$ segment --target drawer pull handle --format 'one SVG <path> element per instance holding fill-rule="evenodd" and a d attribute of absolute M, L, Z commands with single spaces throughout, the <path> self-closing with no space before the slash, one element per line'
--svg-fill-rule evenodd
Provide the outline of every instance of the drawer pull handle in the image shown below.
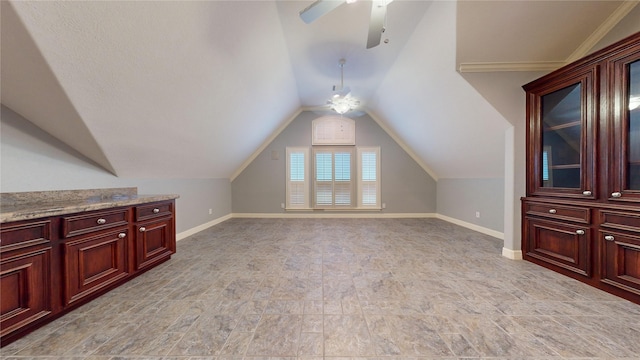
<path fill-rule="evenodd" d="M 97 220 L 97 224 L 102 225 L 106 223 L 107 222 L 106 219 L 102 218 L 100 218 Z"/>
<path fill-rule="evenodd" d="M 146 231 L 146 228 L 144 227 L 140 227 L 139 229 L 139 233 L 140 231 L 141 233 Z"/>
<path fill-rule="evenodd" d="M 154 214 L 156 214 L 160 212 L 159 208 L 154 208 L 153 211 Z"/>
<path fill-rule="evenodd" d="M 120 233 L 117 235 L 119 236 L 117 237 L 121 239 L 126 237 L 126 234 L 124 233 Z"/>
<path fill-rule="evenodd" d="M 585 233 L 585 231 L 583 230 L 576 230 L 576 234 L 579 235 L 584 235 Z"/>
<path fill-rule="evenodd" d="M 588 190 L 584 190 L 582 194 L 586 196 L 591 196 L 592 194 L 592 192 Z"/>
<path fill-rule="evenodd" d="M 610 195 L 615 198 L 620 198 L 622 195 L 622 193 L 620 192 L 614 192 Z"/>
<path fill-rule="evenodd" d="M 614 236 L 610 235 L 607 235 L 603 238 L 608 241 L 612 241 L 615 240 Z"/>
<path fill-rule="evenodd" d="M 551 214 L 556 214 L 557 212 L 557 210 L 555 209 L 550 209 L 549 212 Z"/>

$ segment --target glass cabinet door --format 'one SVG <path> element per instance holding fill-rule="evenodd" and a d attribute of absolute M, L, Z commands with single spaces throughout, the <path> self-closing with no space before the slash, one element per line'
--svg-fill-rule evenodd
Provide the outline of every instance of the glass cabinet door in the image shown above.
<path fill-rule="evenodd" d="M 610 163 L 616 171 L 612 171 L 610 175 L 610 182 L 608 198 L 612 200 L 633 201 L 640 201 L 640 54 L 636 53 L 616 60 L 611 68 L 614 89 L 613 96 L 613 135 L 608 138 L 611 143 Z"/>
<path fill-rule="evenodd" d="M 535 177 L 531 184 L 530 193 L 536 195 L 594 198 L 593 174 L 594 162 L 593 149 L 595 122 L 594 99 L 592 83 L 594 68 L 580 76 L 558 82 L 540 91 L 529 99 L 532 104 L 531 112 L 534 118 L 529 140 L 534 156 L 530 160 L 531 172 Z"/>

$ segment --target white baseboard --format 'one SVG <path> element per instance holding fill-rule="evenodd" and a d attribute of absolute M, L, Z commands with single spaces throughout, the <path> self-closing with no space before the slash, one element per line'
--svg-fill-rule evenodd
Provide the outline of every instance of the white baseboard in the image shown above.
<path fill-rule="evenodd" d="M 178 241 L 211 227 L 232 218 L 232 214 L 229 214 L 222 217 L 213 220 L 204 224 L 195 227 L 180 233 L 176 234 L 176 240 Z"/>
<path fill-rule="evenodd" d="M 337 211 L 328 211 L 324 212 L 310 211 L 303 211 L 299 212 L 273 213 L 233 213 L 232 218 L 280 218 L 284 219 L 307 218 L 436 218 L 436 213 L 388 213 L 372 212 L 352 213 Z"/>
<path fill-rule="evenodd" d="M 494 237 L 499 239 L 504 240 L 504 233 L 487 228 L 474 224 L 453 218 L 443 215 L 437 214 L 437 218 L 454 224 L 459 225 L 478 232 Z"/>
<path fill-rule="evenodd" d="M 502 251 L 502 256 L 513 260 L 522 260 L 523 258 L 522 251 L 520 250 L 513 250 L 505 248 L 503 248 Z"/>
<path fill-rule="evenodd" d="M 234 218 L 281 218 L 285 219 L 306 218 L 406 218 L 437 218 L 499 239 L 504 240 L 504 233 L 436 213 L 382 213 L 378 212 L 366 213 L 348 213 L 335 211 L 337 212 L 298 212 L 276 213 L 232 213 L 175 235 L 178 241 L 227 220 Z M 513 259 L 522 259 L 522 255 L 521 251 L 516 251 L 503 248 L 503 256 Z"/>

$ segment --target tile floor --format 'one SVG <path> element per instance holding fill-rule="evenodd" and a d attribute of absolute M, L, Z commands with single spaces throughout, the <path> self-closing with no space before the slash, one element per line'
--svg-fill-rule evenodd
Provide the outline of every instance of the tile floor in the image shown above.
<path fill-rule="evenodd" d="M 183 359 L 256 360 L 280 358 L 315 359 L 485 359 L 640 359 L 640 307 L 527 262 L 501 258 L 502 241 L 435 219 L 233 219 L 178 242 L 178 252 L 171 260 L 1 350 L 2 359 L 96 359 Z"/>

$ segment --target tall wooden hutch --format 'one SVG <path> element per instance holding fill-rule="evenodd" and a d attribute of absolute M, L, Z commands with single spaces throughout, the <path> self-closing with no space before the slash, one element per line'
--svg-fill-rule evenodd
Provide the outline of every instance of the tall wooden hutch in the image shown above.
<path fill-rule="evenodd" d="M 523 224 L 522 251 L 525 259 L 579 280 L 606 291 L 640 304 L 640 32 L 621 41 L 523 86 L 527 97 L 527 179 L 526 196 L 522 200 Z"/>

